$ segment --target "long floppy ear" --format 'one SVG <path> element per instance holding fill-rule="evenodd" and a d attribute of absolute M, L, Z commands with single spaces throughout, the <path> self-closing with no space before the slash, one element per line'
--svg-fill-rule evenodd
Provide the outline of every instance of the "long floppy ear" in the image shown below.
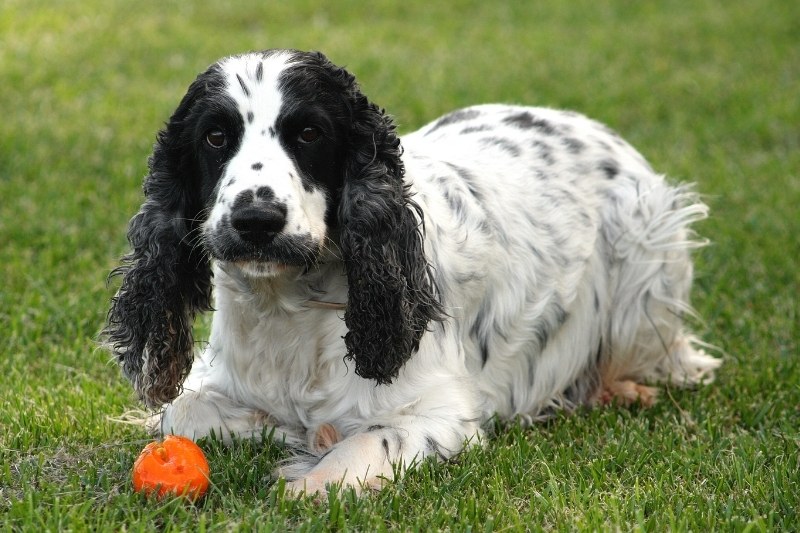
<path fill-rule="evenodd" d="M 211 272 L 208 258 L 198 245 L 201 203 L 195 158 L 191 154 L 187 120 L 194 102 L 204 94 L 209 85 L 202 74 L 192 85 L 165 128 L 159 132 L 149 164 L 150 171 L 144 182 L 145 201 L 130 223 L 128 237 L 132 251 L 123 258 L 121 266 L 112 271 L 111 276 L 122 275 L 122 282 L 118 292 L 112 299 L 103 336 L 141 399 L 148 407 L 156 408 L 176 398 L 193 362 L 193 346 L 192 325 L 195 314 L 210 308 Z"/>
<path fill-rule="evenodd" d="M 357 375 L 374 380 L 381 384 L 392 382 L 403 365 L 419 347 L 419 341 L 431 320 L 441 320 L 444 315 L 438 296 L 431 268 L 425 257 L 423 247 L 423 213 L 414 201 L 403 179 L 404 169 L 401 158 L 402 150 L 391 119 L 362 94 L 350 75 L 351 104 L 353 111 L 353 121 L 350 136 L 350 151 L 345 162 L 345 176 L 339 211 L 340 240 L 348 281 L 348 299 L 345 321 L 349 331 L 346 335 L 347 358 L 355 360 Z"/>

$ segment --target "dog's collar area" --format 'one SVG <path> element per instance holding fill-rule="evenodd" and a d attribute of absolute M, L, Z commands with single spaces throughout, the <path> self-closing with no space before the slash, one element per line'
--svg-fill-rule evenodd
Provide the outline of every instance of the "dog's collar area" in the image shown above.
<path fill-rule="evenodd" d="M 339 302 L 332 302 L 315 299 L 308 299 L 305 303 L 305 307 L 312 309 L 340 310 L 346 310 L 346 304 Z"/>

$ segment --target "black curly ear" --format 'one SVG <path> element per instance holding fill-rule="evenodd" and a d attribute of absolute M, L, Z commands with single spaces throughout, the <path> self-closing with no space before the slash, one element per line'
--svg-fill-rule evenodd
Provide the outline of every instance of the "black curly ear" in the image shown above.
<path fill-rule="evenodd" d="M 350 140 L 351 147 L 345 163 L 345 177 L 339 210 L 340 242 L 348 279 L 348 299 L 345 321 L 349 331 L 346 335 L 347 358 L 355 360 L 357 374 L 381 383 L 391 383 L 403 365 L 419 347 L 419 341 L 431 320 L 441 320 L 444 315 L 438 297 L 431 268 L 425 257 L 423 247 L 423 215 L 403 180 L 404 170 L 401 158 L 402 150 L 391 119 L 363 96 L 351 78 L 353 120 Z"/>
<path fill-rule="evenodd" d="M 128 237 L 132 250 L 110 276 L 122 275 L 122 283 L 112 302 L 103 336 L 121 365 L 124 374 L 132 383 L 140 398 L 148 407 L 157 408 L 177 396 L 193 362 L 193 346 L 192 325 L 195 314 L 210 308 L 211 272 L 207 257 L 197 244 L 201 203 L 195 158 L 190 154 L 187 123 L 192 106 L 208 89 L 209 81 L 207 72 L 194 82 L 167 125 L 158 135 L 149 164 L 150 171 L 144 182 L 145 203 L 130 222 Z"/>

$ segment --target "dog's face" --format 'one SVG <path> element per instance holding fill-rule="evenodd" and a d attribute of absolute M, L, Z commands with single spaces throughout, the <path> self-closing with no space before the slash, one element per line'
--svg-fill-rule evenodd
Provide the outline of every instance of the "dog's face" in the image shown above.
<path fill-rule="evenodd" d="M 252 54 L 228 58 L 213 66 L 197 80 L 207 89 L 189 104 L 190 133 L 200 177 L 203 210 L 200 214 L 202 239 L 207 252 L 215 259 L 234 264 L 249 276 L 270 276 L 292 267 L 306 267 L 313 264 L 324 247 L 330 229 L 336 225 L 336 208 L 343 183 L 343 156 L 348 140 L 352 111 L 335 73 L 302 55 L 281 52 L 269 54 Z"/>
<path fill-rule="evenodd" d="M 348 280 L 346 358 L 355 358 L 357 375 L 384 383 L 390 382 L 417 347 L 428 323 L 443 316 L 429 265 L 423 253 L 422 214 L 405 184 L 400 144 L 390 118 L 362 94 L 353 76 L 318 53 L 286 50 L 274 50 L 225 58 L 200 75 L 191 85 L 164 129 L 159 132 L 144 183 L 145 202 L 131 221 L 128 234 L 132 249 L 115 273 L 123 275 L 122 286 L 112 302 L 104 335 L 143 400 L 154 408 L 176 397 L 193 360 L 192 321 L 196 313 L 210 309 L 212 275 L 209 259 L 235 267 L 248 277 L 300 276 L 319 260 L 323 250 L 336 250 Z"/>

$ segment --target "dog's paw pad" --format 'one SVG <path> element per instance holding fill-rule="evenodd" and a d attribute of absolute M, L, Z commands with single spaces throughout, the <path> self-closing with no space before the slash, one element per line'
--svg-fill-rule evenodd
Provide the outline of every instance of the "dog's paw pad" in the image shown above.
<path fill-rule="evenodd" d="M 603 405 L 607 405 L 617 403 L 625 406 L 629 406 L 637 402 L 645 407 L 650 407 L 654 405 L 659 391 L 655 388 L 642 385 L 630 380 L 620 380 L 605 383 L 599 395 L 598 402 Z"/>
<path fill-rule="evenodd" d="M 342 440 L 342 436 L 332 424 L 326 423 L 319 426 L 313 434 L 310 444 L 312 451 L 318 454 L 324 453 L 335 444 Z"/>

